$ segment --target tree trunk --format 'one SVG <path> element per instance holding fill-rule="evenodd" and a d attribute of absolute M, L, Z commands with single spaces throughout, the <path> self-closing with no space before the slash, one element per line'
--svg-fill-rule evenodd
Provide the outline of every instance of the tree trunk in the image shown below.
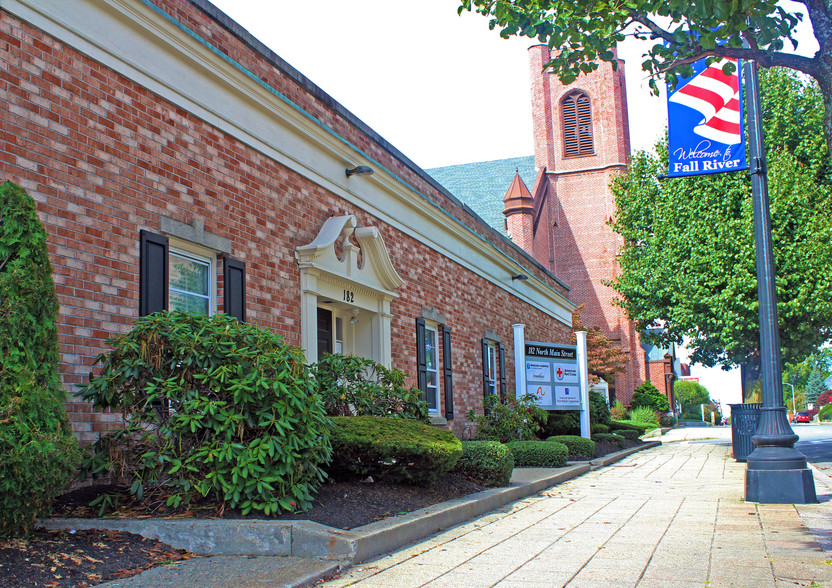
<path fill-rule="evenodd" d="M 762 398 L 760 377 L 761 375 L 760 371 L 761 370 L 759 353 L 755 353 L 754 355 L 750 356 L 747 362 L 741 365 L 742 397 L 743 403 L 754 402 L 761 402 Z"/>

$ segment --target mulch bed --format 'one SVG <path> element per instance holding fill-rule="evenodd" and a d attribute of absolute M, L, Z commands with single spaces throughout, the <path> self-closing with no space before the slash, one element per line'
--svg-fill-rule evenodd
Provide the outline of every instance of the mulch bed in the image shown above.
<path fill-rule="evenodd" d="M 312 510 L 302 513 L 266 517 L 257 512 L 243 517 L 234 510 L 217 511 L 216 505 L 198 504 L 185 511 L 171 511 L 162 504 L 135 504 L 125 489 L 112 486 L 90 486 L 75 489 L 59 497 L 55 505 L 55 516 L 88 518 L 98 516 L 98 507 L 88 507 L 90 501 L 102 493 L 121 491 L 123 495 L 116 517 L 162 517 L 167 516 L 209 518 L 267 518 L 271 520 L 310 520 L 332 527 L 348 529 L 484 490 L 484 486 L 458 475 L 451 474 L 441 477 L 431 488 L 386 483 L 339 480 L 322 484 L 316 496 Z M 153 566 L 194 556 L 159 542 L 128 533 L 107 531 L 52 531 L 38 530 L 32 538 L 0 541 L 0 586 L 67 587 L 80 588 L 115 579 L 128 577 Z M 596 443 L 595 458 L 619 450 L 619 446 Z M 642 443 L 628 441 L 625 448 Z"/>

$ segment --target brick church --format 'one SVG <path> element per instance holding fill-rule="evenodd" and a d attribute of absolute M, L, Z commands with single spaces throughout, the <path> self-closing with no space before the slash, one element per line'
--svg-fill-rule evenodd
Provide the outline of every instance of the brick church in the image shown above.
<path fill-rule="evenodd" d="M 626 370 L 610 383 L 616 397 L 627 405 L 638 384 L 649 380 L 673 402 L 674 351 L 642 345 L 632 322 L 628 320 L 623 309 L 613 303 L 616 293 L 604 283 L 615 278 L 619 271 L 616 256 L 624 241 L 608 225 L 615 212 L 615 201 L 609 186 L 615 177 L 626 172 L 630 153 L 630 138 L 623 60 L 616 70 L 604 62 L 594 73 L 582 75 L 573 84 L 565 86 L 543 66 L 550 60 L 549 48 L 540 44 L 529 49 L 534 142 L 534 156 L 452 166 L 428 170 L 442 184 L 551 271 L 570 288 L 570 300 L 584 307 L 582 315 L 585 324 L 599 327 L 628 354 Z"/>

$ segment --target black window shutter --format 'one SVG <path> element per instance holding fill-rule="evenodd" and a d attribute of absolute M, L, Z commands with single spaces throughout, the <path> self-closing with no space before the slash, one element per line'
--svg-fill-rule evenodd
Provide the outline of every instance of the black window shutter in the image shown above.
<path fill-rule="evenodd" d="M 488 342 L 486 339 L 482 339 L 482 363 L 483 385 L 483 397 L 487 398 L 490 392 L 489 387 L 489 377 L 488 354 Z"/>
<path fill-rule="evenodd" d="M 454 416 L 453 395 L 452 363 L 451 342 L 451 332 L 449 328 L 443 325 L 442 329 L 443 345 L 443 383 L 445 398 L 445 416 L 446 420 L 453 420 Z"/>
<path fill-rule="evenodd" d="M 241 322 L 245 322 L 246 318 L 245 292 L 246 282 L 245 263 L 235 259 L 226 257 L 223 262 L 224 276 L 224 310 L 227 315 L 235 317 Z"/>
<path fill-rule="evenodd" d="M 140 265 L 139 288 L 139 315 L 143 316 L 156 312 L 167 310 L 169 298 L 168 284 L 169 280 L 168 238 L 142 229 L 140 235 Z"/>
<path fill-rule="evenodd" d="M 421 318 L 416 318 L 417 370 L 417 386 L 422 392 L 422 400 L 427 400 L 427 372 L 425 346 L 425 320 Z"/>
<path fill-rule="evenodd" d="M 506 379 L 505 356 L 505 348 L 502 342 L 499 346 L 499 360 L 500 382 L 500 397 L 503 402 L 506 398 Z"/>

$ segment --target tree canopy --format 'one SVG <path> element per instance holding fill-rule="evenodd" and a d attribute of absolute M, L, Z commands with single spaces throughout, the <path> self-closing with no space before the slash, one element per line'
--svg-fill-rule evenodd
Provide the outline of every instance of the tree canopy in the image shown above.
<path fill-rule="evenodd" d="M 634 155 L 628 174 L 617 179 L 613 185 L 617 211 L 612 227 L 624 237 L 625 245 L 619 256 L 621 275 L 611 283 L 620 295 L 620 303 L 641 331 L 658 323 L 666 328 L 645 334 L 643 338 L 661 343 L 684 343 L 692 352 L 691 361 L 709 366 L 757 365 L 759 341 L 757 289 L 750 182 L 746 173 L 660 179 L 666 169 L 667 155 L 666 141 L 659 141 L 657 156 L 643 152 Z M 818 89 L 787 70 L 773 69 L 761 76 L 771 209 L 781 348 L 785 362 L 799 362 L 832 336 L 832 278 L 829 269 L 832 259 L 832 189 L 825 179 L 825 144 L 817 142 L 819 120 L 809 115 L 820 102 Z"/>
<path fill-rule="evenodd" d="M 696 381 L 688 380 L 679 380 L 674 383 L 674 392 L 676 400 L 681 407 L 683 413 L 690 412 L 691 407 L 710 403 L 710 399 L 708 390 Z"/>
<path fill-rule="evenodd" d="M 692 72 L 690 64 L 702 58 L 712 62 L 723 57 L 754 59 L 763 67 L 781 66 L 802 72 L 814 78 L 820 86 L 826 113 L 823 128 L 827 142 L 832 146 L 832 42 L 832 3 L 815 0 L 797 0 L 804 8 L 820 47 L 814 56 L 806 57 L 787 52 L 798 47 L 796 31 L 802 15 L 788 10 L 774 0 L 746 0 L 742 2 L 727 2 L 708 0 L 632 0 L 628 2 L 598 2 L 583 0 L 460 0 L 459 12 L 474 11 L 488 17 L 490 29 L 498 29 L 501 37 L 524 36 L 536 39 L 559 52 L 548 65 L 564 84 L 572 83 L 580 73 L 596 70 L 599 61 L 610 62 L 616 68 L 615 46 L 629 35 L 656 41 L 643 56 L 642 69 L 651 75 L 651 87 L 658 93 L 655 77 L 664 76 L 673 88 L 679 75 L 688 77 Z"/>

